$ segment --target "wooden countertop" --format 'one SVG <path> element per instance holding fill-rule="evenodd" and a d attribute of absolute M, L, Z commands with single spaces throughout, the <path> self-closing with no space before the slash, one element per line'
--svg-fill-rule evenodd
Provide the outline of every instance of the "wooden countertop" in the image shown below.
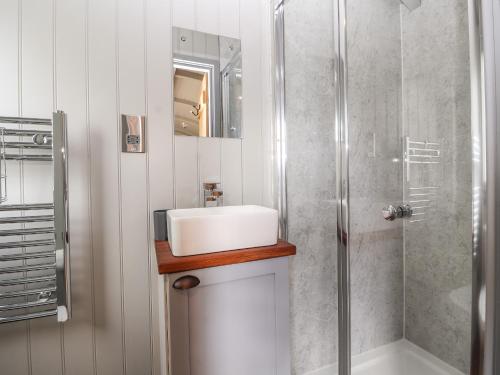
<path fill-rule="evenodd" d="M 277 244 L 272 246 L 242 249 L 205 254 L 177 257 L 173 255 L 168 241 L 155 241 L 156 254 L 159 274 L 164 274 L 180 272 L 213 267 L 274 258 L 295 255 L 296 253 L 296 246 L 280 239 Z"/>

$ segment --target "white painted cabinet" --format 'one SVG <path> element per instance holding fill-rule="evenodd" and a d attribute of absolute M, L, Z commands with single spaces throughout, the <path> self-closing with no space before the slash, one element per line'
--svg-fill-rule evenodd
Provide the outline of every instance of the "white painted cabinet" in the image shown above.
<path fill-rule="evenodd" d="M 172 375 L 290 375 L 289 339 L 288 258 L 273 259 L 171 274 L 163 278 L 166 295 L 166 310 L 169 368 Z M 199 280 L 199 286 L 186 290 L 179 290 L 172 287 L 176 280 L 187 275 L 193 276 Z"/>

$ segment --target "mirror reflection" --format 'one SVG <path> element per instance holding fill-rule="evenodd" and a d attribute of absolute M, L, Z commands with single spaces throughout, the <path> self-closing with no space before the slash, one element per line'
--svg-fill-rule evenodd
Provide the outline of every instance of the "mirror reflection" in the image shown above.
<path fill-rule="evenodd" d="M 242 134 L 241 118 L 242 108 L 242 82 L 241 41 L 237 39 L 174 27 L 173 32 L 174 110 L 175 135 L 210 137 L 241 138 Z"/>

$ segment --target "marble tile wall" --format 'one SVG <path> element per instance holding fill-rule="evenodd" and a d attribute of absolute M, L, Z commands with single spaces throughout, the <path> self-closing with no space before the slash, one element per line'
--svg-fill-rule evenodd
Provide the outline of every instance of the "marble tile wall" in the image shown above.
<path fill-rule="evenodd" d="M 348 82 L 348 112 L 350 147 L 351 292 L 352 351 L 354 355 L 405 337 L 421 347 L 463 371 L 468 367 L 470 326 L 470 126 L 467 18 L 467 0 L 422 0 L 422 6 L 411 13 L 396 0 L 348 0 L 347 5 Z M 286 91 L 287 98 L 289 233 L 291 241 L 298 245 L 298 253 L 291 263 L 291 321 L 293 374 L 304 374 L 335 363 L 337 354 L 337 318 L 335 174 L 335 151 L 333 113 L 333 42 L 332 1 L 320 0 L 309 1 L 287 0 L 285 9 Z M 382 207 L 412 199 L 409 195 L 410 187 L 439 186 L 432 209 L 427 212 L 426 221 L 416 223 L 386 222 L 381 217 Z M 440 165 L 412 166 L 409 181 L 403 164 L 404 138 L 407 134 L 413 139 L 439 142 L 442 158 Z"/>
<path fill-rule="evenodd" d="M 420 216 L 426 221 L 407 224 L 405 230 L 406 338 L 462 371 L 468 372 L 470 351 L 471 250 L 471 161 L 470 138 L 470 101 L 467 4 L 467 0 L 422 0 L 422 6 L 411 12 L 402 6 L 403 108 L 403 122 L 405 133 L 412 139 L 440 143 L 441 163 L 433 165 L 410 165 L 410 179 L 406 183 L 405 195 L 411 200 L 409 187 L 438 186 L 435 196 L 431 196 L 431 208 L 425 210 L 425 215 Z"/>
<path fill-rule="evenodd" d="M 286 112 L 288 151 L 288 177 L 289 240 L 297 245 L 297 255 L 291 259 L 290 275 L 291 295 L 291 339 L 292 373 L 300 375 L 337 362 L 337 295 L 336 254 L 335 151 L 333 72 L 333 2 L 328 0 L 287 0 L 285 8 Z"/>
<path fill-rule="evenodd" d="M 403 199 L 401 149 L 401 57 L 400 3 L 394 0 L 348 0 L 347 4 L 348 118 L 350 152 L 349 159 L 351 253 L 351 326 L 352 354 L 354 355 L 403 338 L 404 289 L 403 284 L 403 229 L 401 221 L 388 222 L 383 219 L 381 209 L 388 204 L 399 204 Z"/>

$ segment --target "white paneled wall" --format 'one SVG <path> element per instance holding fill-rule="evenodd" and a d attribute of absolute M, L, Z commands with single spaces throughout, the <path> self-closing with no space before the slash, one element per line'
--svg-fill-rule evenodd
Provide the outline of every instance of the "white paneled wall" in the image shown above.
<path fill-rule="evenodd" d="M 223 190 L 225 205 L 241 205 L 243 201 L 242 170 L 242 140 L 225 138 L 204 138 L 184 136 L 175 136 L 175 200 L 177 208 L 190 208 L 203 206 L 203 196 L 202 183 L 207 182 L 220 182 Z"/>
<path fill-rule="evenodd" d="M 199 206 L 201 197 L 200 184 L 206 179 L 220 179 L 223 185 L 226 204 L 257 203 L 262 201 L 266 169 L 263 165 L 267 127 L 266 107 L 270 93 L 260 92 L 265 71 L 264 44 L 251 38 L 264 36 L 264 17 L 267 1 L 212 0 L 0 0 L 0 116 L 24 116 L 49 117 L 55 108 L 68 112 L 70 213 L 73 319 L 61 326 L 51 318 L 0 325 L 0 372 L 10 375 L 38 375 L 76 374 L 80 375 L 159 374 L 161 333 L 151 211 L 164 208 Z M 178 26 L 242 39 L 250 55 L 244 58 L 244 139 L 200 139 L 192 137 L 176 137 L 175 146 L 172 126 L 171 37 L 171 19 L 180 20 Z M 24 168 L 15 162 L 8 165 L 10 203 L 46 200 L 51 194 L 45 165 L 25 163 Z M 120 153 L 120 113 L 147 115 L 147 154 Z"/>
<path fill-rule="evenodd" d="M 151 216 L 153 209 L 173 207 L 173 139 L 171 97 L 171 2 L 162 0 L 1 0 L 0 5 L 0 45 L 2 49 L 0 60 L 0 116 L 50 117 L 54 108 L 68 112 L 69 172 L 73 318 L 62 326 L 50 318 L 0 325 L 0 372 L 11 375 L 41 374 L 159 374 L 159 323 Z M 40 163 L 9 162 L 9 203 L 45 201 L 51 197 L 50 168 Z M 148 153 L 140 155 L 121 154 L 118 119 L 120 113 L 146 114 L 148 118 Z"/>
<path fill-rule="evenodd" d="M 203 0 L 173 0 L 173 26 L 241 39 L 243 76 L 242 81 L 243 100 L 242 123 L 242 139 L 211 139 L 201 138 L 197 140 L 184 136 L 175 136 L 175 180 L 176 208 L 198 207 L 203 205 L 202 182 L 221 182 L 225 205 L 254 204 L 272 205 L 271 191 L 272 181 L 271 172 L 272 137 L 271 36 L 270 1 L 218 0 L 213 1 Z M 193 46 L 185 46 L 187 55 L 195 54 L 198 49 Z"/>
<path fill-rule="evenodd" d="M 212 34 L 225 36 L 235 38 L 240 38 L 240 8 L 243 3 L 253 3 L 255 8 L 262 10 L 262 1 L 226 0 L 172 0 L 173 4 L 173 16 L 172 21 L 174 26 Z M 263 17 L 262 12 L 258 16 Z"/>

